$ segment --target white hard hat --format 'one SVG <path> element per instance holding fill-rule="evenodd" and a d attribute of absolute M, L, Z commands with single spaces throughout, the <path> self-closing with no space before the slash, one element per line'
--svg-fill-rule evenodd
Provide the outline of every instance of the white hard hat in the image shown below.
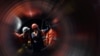
<path fill-rule="evenodd" d="M 31 29 L 28 27 L 23 27 L 22 30 L 23 33 Z"/>

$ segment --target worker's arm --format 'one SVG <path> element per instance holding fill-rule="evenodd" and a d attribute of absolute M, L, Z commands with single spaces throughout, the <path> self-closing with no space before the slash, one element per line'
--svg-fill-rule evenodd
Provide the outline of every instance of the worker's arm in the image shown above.
<path fill-rule="evenodd" d="M 22 34 L 20 34 L 15 32 L 14 35 L 20 38 L 24 35 Z"/>

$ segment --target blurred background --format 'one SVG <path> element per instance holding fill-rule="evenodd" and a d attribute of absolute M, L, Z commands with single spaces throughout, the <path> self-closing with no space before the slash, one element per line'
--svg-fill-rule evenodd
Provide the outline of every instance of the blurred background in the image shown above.
<path fill-rule="evenodd" d="M 100 1 L 98 0 L 0 0 L 0 56 L 96 56 L 100 56 L 99 52 L 100 52 L 100 32 L 99 28 L 100 28 L 99 18 L 100 18 L 99 14 L 100 14 L 99 8 L 100 6 Z M 60 22 L 59 27 L 58 25 L 57 29 L 61 28 L 59 29 L 61 30 L 57 31 L 59 36 L 60 41 L 58 42 L 57 43 L 56 49 L 55 47 L 52 51 L 50 50 L 46 51 L 48 52 L 43 52 L 42 54 L 38 53 L 41 55 L 31 55 L 33 54 L 29 51 L 30 52 L 24 52 L 22 53 L 26 53 L 23 55 L 21 55 L 18 53 L 17 52 L 21 45 L 19 41 L 15 39 L 17 38 L 15 37 L 14 37 L 13 33 L 16 32 L 22 33 L 21 28 L 26 25 L 30 27 L 31 27 L 30 24 L 32 24 L 34 22 L 38 24 L 40 29 L 42 26 L 42 29 L 46 28 L 48 26 L 47 22 L 51 23 L 51 21 L 56 18 L 60 21 Z M 35 19 L 35 20 L 33 19 L 34 17 Z"/>

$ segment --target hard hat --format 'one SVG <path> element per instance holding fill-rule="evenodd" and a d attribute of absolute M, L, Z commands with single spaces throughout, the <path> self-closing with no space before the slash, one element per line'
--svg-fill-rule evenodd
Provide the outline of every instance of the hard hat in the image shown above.
<path fill-rule="evenodd" d="M 22 32 L 25 33 L 25 32 L 30 30 L 30 28 L 25 26 L 25 27 L 22 28 Z"/>
<path fill-rule="evenodd" d="M 35 29 L 39 27 L 38 26 L 36 23 L 33 23 L 31 27 L 33 28 L 31 29 Z"/>

